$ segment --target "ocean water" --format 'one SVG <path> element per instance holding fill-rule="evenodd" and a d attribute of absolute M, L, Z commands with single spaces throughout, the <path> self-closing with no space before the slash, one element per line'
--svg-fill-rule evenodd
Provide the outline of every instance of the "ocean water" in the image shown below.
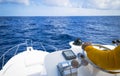
<path fill-rule="evenodd" d="M 45 47 L 48 52 L 52 52 L 56 50 L 59 50 L 66 49 L 70 48 L 69 43 L 71 41 L 75 40 L 76 38 L 80 38 L 85 42 L 89 41 L 93 43 L 102 44 L 112 44 L 111 41 L 115 39 L 120 39 L 120 16 L 75 16 L 71 17 L 0 17 L 0 56 L 7 51 L 7 50 L 16 45 L 24 42 L 28 39 L 32 40 L 33 42 L 33 46 L 35 49 L 44 50 L 41 46 L 41 44 Z M 6 61 L 13 55 L 14 51 L 10 51 L 6 56 Z M 24 48 L 19 48 L 22 50 L 18 51 L 18 53 L 26 49 Z M 0 66 L 1 64 L 2 66 L 2 62 L 0 62 Z"/>

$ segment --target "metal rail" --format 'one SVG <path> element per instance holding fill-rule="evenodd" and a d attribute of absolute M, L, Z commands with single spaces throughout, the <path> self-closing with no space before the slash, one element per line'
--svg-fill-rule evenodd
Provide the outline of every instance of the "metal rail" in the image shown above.
<path fill-rule="evenodd" d="M 2 62 L 2 69 L 5 64 L 5 56 L 12 50 L 16 48 L 16 49 L 13 56 L 17 54 L 19 47 L 23 45 L 28 45 L 26 43 L 23 43 L 19 44 L 9 49 L 2 55 L 1 55 L 0 59 Z"/>
<path fill-rule="evenodd" d="M 2 68 L 3 69 L 4 64 L 5 66 L 5 59 L 7 58 L 5 58 L 9 52 L 13 51 L 11 50 L 15 50 L 15 51 L 12 56 L 14 56 L 18 53 L 19 47 L 25 45 L 27 47 L 33 47 L 32 40 L 28 39 L 23 43 L 21 43 L 16 45 L 9 49 L 3 54 L 0 56 L 0 60 L 2 64 L 0 65 Z M 47 51 L 44 45 L 40 42 L 40 46 L 42 47 L 44 51 Z M 48 45 L 51 47 L 55 49 L 55 51 L 59 50 L 55 47 L 51 45 Z"/>

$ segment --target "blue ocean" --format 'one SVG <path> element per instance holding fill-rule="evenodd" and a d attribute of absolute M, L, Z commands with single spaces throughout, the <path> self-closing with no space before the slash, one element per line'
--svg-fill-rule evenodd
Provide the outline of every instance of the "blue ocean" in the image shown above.
<path fill-rule="evenodd" d="M 89 42 L 100 44 L 112 44 L 111 40 L 120 39 L 120 16 L 71 16 L 63 17 L 65 16 L 55 17 L 48 16 L 26 17 L 21 17 L 17 16 L 19 17 L 0 17 L 0 56 L 6 52 L 7 50 L 16 45 L 22 43 L 26 41 L 27 39 L 32 40 L 34 49 L 44 50 L 41 46 L 41 42 L 42 44 L 48 52 L 52 52 L 56 50 L 59 50 L 66 49 L 70 48 L 69 43 L 70 41 L 74 41 L 75 39 L 79 38 L 83 41 L 86 42 L 90 41 Z M 13 56 L 14 51 L 10 51 L 6 56 L 6 61 L 11 57 Z M 26 49 L 24 48 L 20 48 L 21 50 L 17 52 L 25 51 L 24 50 Z M 2 66 L 2 62 L 0 62 L 0 66 L 1 64 Z"/>

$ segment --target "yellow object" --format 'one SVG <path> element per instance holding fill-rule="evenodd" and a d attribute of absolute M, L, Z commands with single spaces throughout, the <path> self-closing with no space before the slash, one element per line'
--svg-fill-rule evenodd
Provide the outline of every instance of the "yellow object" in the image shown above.
<path fill-rule="evenodd" d="M 104 69 L 109 70 L 120 70 L 120 45 L 118 46 L 114 49 L 113 50 L 105 51 L 97 49 L 92 46 L 87 46 L 85 49 L 87 53 L 88 58 L 94 63 L 98 66 Z"/>

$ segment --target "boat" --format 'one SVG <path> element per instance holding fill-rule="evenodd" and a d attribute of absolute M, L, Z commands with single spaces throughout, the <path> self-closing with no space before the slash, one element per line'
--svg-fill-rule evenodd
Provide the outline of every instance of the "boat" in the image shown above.
<path fill-rule="evenodd" d="M 79 41 L 72 41 L 68 44 L 71 46 L 69 49 L 65 49 L 56 51 L 50 53 L 46 51 L 40 50 L 38 50 L 34 49 L 30 44 L 29 46 L 27 45 L 26 50 L 20 53 L 16 53 L 20 45 L 25 45 L 29 43 L 26 42 L 16 46 L 17 48 L 13 57 L 4 65 L 5 54 L 9 51 L 10 51 L 10 49 L 1 56 L 2 62 L 3 60 L 3 65 L 1 70 L 0 71 L 0 76 L 120 76 L 120 74 L 118 73 L 109 73 L 109 71 L 106 71 L 98 68 L 93 65 L 92 65 L 88 60 L 86 65 L 86 63 L 82 63 L 82 59 L 83 61 L 84 59 L 82 56 L 83 54 L 85 58 L 86 57 L 86 53 L 83 51 L 81 47 L 82 43 L 77 43 L 77 44 L 75 43 Z M 94 47 L 100 49 L 114 49 L 115 47 L 116 46 L 110 45 L 105 45 L 95 44 Z M 71 62 L 74 59 L 78 60 L 81 64 L 82 65 L 78 68 L 76 68 L 72 67 Z M 77 56 L 81 54 L 81 57 L 79 56 Z"/>

